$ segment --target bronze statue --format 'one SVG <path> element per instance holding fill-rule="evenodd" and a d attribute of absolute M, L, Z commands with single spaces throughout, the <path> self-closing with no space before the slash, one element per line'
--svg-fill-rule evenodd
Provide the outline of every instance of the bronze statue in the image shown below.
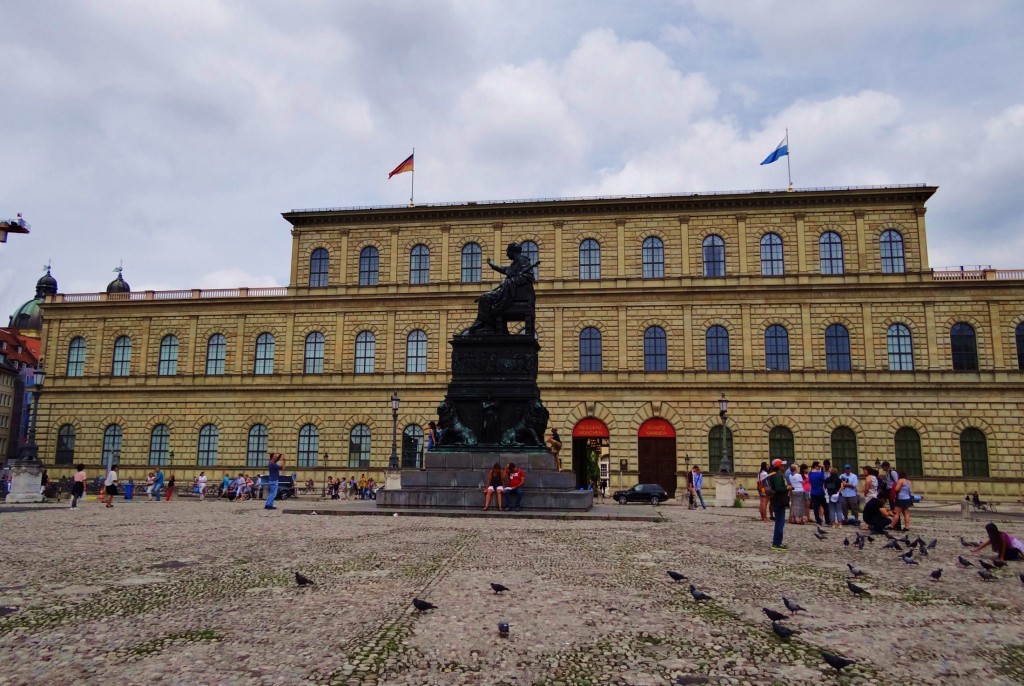
<path fill-rule="evenodd" d="M 488 266 L 506 277 L 498 287 L 478 297 L 478 314 L 473 324 L 465 331 L 464 335 L 484 333 L 508 334 L 507 321 L 525 321 L 524 333 L 533 334 L 534 311 L 533 270 L 536 265 L 530 263 L 529 257 L 523 256 L 521 246 L 517 243 L 512 243 L 507 246 L 506 254 L 512 262 L 508 267 L 502 267 L 487 259 Z"/>

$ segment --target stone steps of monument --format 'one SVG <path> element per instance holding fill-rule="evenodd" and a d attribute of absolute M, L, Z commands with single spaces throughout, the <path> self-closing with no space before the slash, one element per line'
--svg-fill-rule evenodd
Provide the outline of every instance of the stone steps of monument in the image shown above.
<path fill-rule="evenodd" d="M 425 454 L 424 465 L 427 471 L 437 469 L 488 470 L 497 462 L 503 469 L 511 462 L 527 470 L 528 474 L 541 471 L 556 471 L 556 462 L 554 456 L 546 452 L 478 452 L 430 451 Z"/>
<path fill-rule="evenodd" d="M 482 491 L 488 477 L 488 471 L 464 469 L 428 469 L 419 471 L 403 471 L 401 478 L 402 488 L 472 488 Z M 535 471 L 527 470 L 525 488 L 527 492 L 538 489 L 573 490 L 576 486 L 576 475 L 571 472 L 563 472 L 539 470 Z"/>
<path fill-rule="evenodd" d="M 485 495 L 478 488 L 411 488 L 407 489 L 403 486 L 401 490 L 382 490 L 377 493 L 376 507 L 441 508 L 473 508 L 482 509 L 485 501 Z M 523 491 L 523 510 L 587 511 L 593 506 L 593 491 L 546 490 L 536 489 Z M 491 508 L 497 508 L 497 498 L 492 495 Z"/>

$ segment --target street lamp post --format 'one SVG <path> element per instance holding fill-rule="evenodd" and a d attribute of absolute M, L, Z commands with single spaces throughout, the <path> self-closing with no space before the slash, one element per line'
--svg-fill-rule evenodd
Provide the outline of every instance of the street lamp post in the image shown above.
<path fill-rule="evenodd" d="M 720 429 L 721 451 L 719 472 L 715 478 L 715 507 L 732 507 L 735 501 L 736 486 L 734 476 L 732 475 L 733 467 L 730 460 L 727 441 L 727 423 L 728 401 L 724 392 L 719 397 L 719 414 L 721 422 Z"/>
<path fill-rule="evenodd" d="M 722 393 L 719 402 L 719 413 L 721 420 L 721 449 L 720 472 L 726 474 L 732 472 L 732 466 L 729 459 L 726 439 L 727 425 L 726 418 L 728 410 L 728 402 L 725 393 Z"/>
<path fill-rule="evenodd" d="M 45 379 L 45 372 L 41 366 L 33 371 L 33 384 L 31 388 L 32 401 L 29 408 L 29 420 L 27 430 L 27 442 L 21 447 L 20 459 L 28 461 L 38 462 L 38 446 L 36 442 L 36 434 L 39 409 L 39 399 Z"/>
<path fill-rule="evenodd" d="M 392 442 L 390 459 L 389 464 L 389 470 L 397 470 L 400 468 L 397 450 L 397 428 L 398 414 L 400 403 L 400 399 L 396 390 L 391 397 L 392 417 L 393 421 Z"/>
<path fill-rule="evenodd" d="M 325 452 L 324 455 L 323 468 L 324 466 L 324 477 L 323 475 L 324 483 L 321 500 L 328 497 L 327 489 L 328 467 L 329 453 Z"/>

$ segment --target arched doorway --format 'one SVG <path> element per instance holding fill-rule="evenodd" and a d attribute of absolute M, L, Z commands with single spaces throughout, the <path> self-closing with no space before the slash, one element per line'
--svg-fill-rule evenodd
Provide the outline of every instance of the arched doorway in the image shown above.
<path fill-rule="evenodd" d="M 650 418 L 642 424 L 638 432 L 638 477 L 640 483 L 655 483 L 661 485 L 668 493 L 670 498 L 674 498 L 677 486 L 676 465 L 676 433 L 674 427 L 666 420 L 659 418 Z"/>
<path fill-rule="evenodd" d="M 609 432 L 607 426 L 600 420 L 592 417 L 588 417 L 580 421 L 574 426 L 572 434 L 572 469 L 576 476 L 576 488 L 583 488 L 589 485 L 591 476 L 590 469 L 591 462 L 598 466 L 598 471 L 609 444 Z"/>

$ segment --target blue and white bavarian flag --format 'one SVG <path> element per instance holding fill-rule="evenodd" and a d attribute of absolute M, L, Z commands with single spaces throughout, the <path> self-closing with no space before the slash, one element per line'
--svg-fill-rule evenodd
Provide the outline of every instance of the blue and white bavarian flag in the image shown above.
<path fill-rule="evenodd" d="M 782 157 L 788 155 L 788 133 L 778 145 L 760 164 L 763 165 L 770 164 L 776 161 Z"/>

